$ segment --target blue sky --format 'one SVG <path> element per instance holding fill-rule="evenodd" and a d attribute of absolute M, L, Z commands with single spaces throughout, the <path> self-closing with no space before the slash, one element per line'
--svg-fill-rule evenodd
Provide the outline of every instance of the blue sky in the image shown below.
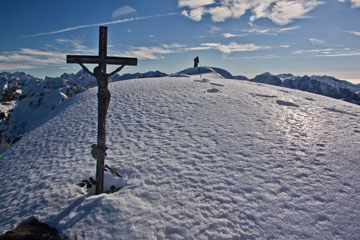
<path fill-rule="evenodd" d="M 84 0 L 71 1 L 67 0 L 0 0 L 0 25 L 2 32 L 0 39 L 0 71 L 22 71 L 39 77 L 50 76 L 58 76 L 64 72 L 78 72 L 81 66 L 66 63 L 65 54 L 97 55 L 98 49 L 98 33 L 100 24 L 108 26 L 108 55 L 140 58 L 137 67 L 127 66 L 121 73 L 143 72 L 153 70 L 158 70 L 169 73 L 174 73 L 192 66 L 194 57 L 199 56 L 201 65 L 224 68 L 235 75 L 245 75 L 249 77 L 265 72 L 280 73 L 332 75 L 345 80 L 360 79 L 360 0 L 185 0 L 106 0 L 102 1 Z"/>

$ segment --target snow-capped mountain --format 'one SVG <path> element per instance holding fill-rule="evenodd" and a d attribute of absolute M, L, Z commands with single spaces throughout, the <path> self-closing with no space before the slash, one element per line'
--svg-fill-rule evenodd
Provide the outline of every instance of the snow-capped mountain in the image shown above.
<path fill-rule="evenodd" d="M 77 74 L 65 74 L 58 78 L 53 78 L 47 77 L 43 80 L 38 79 L 23 73 L 17 73 L 13 74 L 5 73 L 0 74 L 1 91 L 0 120 L 0 140 L 2 147 L 7 147 L 7 145 L 17 141 L 22 135 L 36 128 L 45 122 L 54 115 L 65 100 L 83 91 L 88 88 L 96 85 L 96 80 L 80 72 Z"/>
<path fill-rule="evenodd" d="M 67 99 L 85 90 L 97 86 L 96 80 L 83 71 L 80 71 L 76 74 L 63 74 L 59 77 L 53 78 L 47 77 L 43 80 L 24 73 L 0 73 L 0 99 L 1 99 L 0 112 L 0 152 L 10 144 L 14 143 L 23 135 L 39 126 L 53 116 L 66 105 L 61 104 Z M 116 75 L 111 78 L 110 82 L 115 82 L 123 80 L 142 78 L 192 76 L 202 74 L 214 74 L 219 78 L 244 80 L 286 87 L 306 91 L 344 100 L 350 102 L 360 104 L 360 85 L 356 85 L 327 76 L 305 76 L 301 77 L 290 74 L 284 74 L 275 76 L 269 73 L 265 73 L 257 76 L 253 79 L 249 79 L 243 76 L 234 76 L 224 69 L 213 67 L 202 67 L 198 68 L 189 68 L 174 74 L 169 75 L 158 71 L 150 71 L 146 73 L 138 73 L 132 74 Z"/>
<path fill-rule="evenodd" d="M 337 78 L 326 76 L 299 76 L 294 76 L 291 74 L 281 74 L 276 76 L 269 73 L 263 73 L 265 74 L 258 75 L 253 79 L 250 80 L 250 81 L 278 86 L 295 89 L 318 94 L 338 99 L 357 104 L 360 104 L 360 85 L 356 85 L 346 81 L 335 79 Z"/>
<path fill-rule="evenodd" d="M 251 79 L 251 81 L 273 85 L 280 86 L 282 85 L 282 82 L 280 78 L 271 74 L 267 72 L 260 75 L 255 76 L 255 78 L 253 79 Z"/>
<path fill-rule="evenodd" d="M 113 76 L 111 81 L 114 82 L 124 80 L 134 79 L 141 78 L 150 78 L 163 77 L 168 76 L 168 74 L 158 71 L 148 71 L 150 72 L 142 73 L 126 74 L 120 75 L 116 74 L 118 75 Z"/>
<path fill-rule="evenodd" d="M 65 100 L 85 90 L 97 85 L 95 78 L 80 70 L 77 74 L 63 74 L 59 77 L 54 78 L 48 77 L 42 80 L 26 74 L 18 72 L 13 74 L 5 72 L 0 74 L 0 98 L 1 102 L 0 109 L 0 146 L 0 152 L 9 145 L 19 140 L 21 136 L 39 126 L 55 115 L 61 108 L 59 108 Z M 156 71 L 151 71 L 146 73 L 142 73 L 118 75 L 113 76 L 110 80 L 111 82 L 136 78 L 158 77 L 167 76 L 167 74 Z"/>
<path fill-rule="evenodd" d="M 0 207 L 0 233 L 13 228 L 28 217 L 33 216 L 59 230 L 60 234 L 71 239 L 241 239 L 359 239 L 360 233 L 360 181 L 359 177 L 360 133 L 359 119 L 360 106 L 311 93 L 253 82 L 225 79 L 215 72 L 198 75 L 174 76 L 115 82 L 109 85 L 112 96 L 107 117 L 107 164 L 118 169 L 125 182 L 125 187 L 115 194 L 87 195 L 76 183 L 95 174 L 96 162 L 91 156 L 91 145 L 96 142 L 97 128 L 97 88 L 92 88 L 66 100 L 67 107 L 60 111 L 51 119 L 26 135 L 0 155 L 1 174 Z M 55 92 L 67 92 L 56 87 Z M 45 103 L 45 94 L 41 105 Z"/>

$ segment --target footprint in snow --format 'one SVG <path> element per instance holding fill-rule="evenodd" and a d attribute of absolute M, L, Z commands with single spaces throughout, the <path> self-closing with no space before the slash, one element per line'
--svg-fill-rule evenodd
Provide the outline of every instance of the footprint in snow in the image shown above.
<path fill-rule="evenodd" d="M 199 80 L 194 80 L 194 82 L 204 83 L 208 83 L 211 81 L 207 79 L 201 79 Z"/>
<path fill-rule="evenodd" d="M 207 92 L 210 93 L 217 93 L 221 90 L 214 88 L 210 89 L 208 89 Z"/>
<path fill-rule="evenodd" d="M 276 100 L 276 103 L 283 106 L 295 107 L 299 107 L 299 105 L 295 104 L 294 103 L 280 100 Z"/>
<path fill-rule="evenodd" d="M 279 90 L 282 92 L 287 93 L 291 93 L 289 91 L 283 90 Z"/>
<path fill-rule="evenodd" d="M 252 95 L 254 97 L 270 98 L 276 98 L 278 97 L 274 95 L 270 95 L 258 94 L 249 94 Z"/>
<path fill-rule="evenodd" d="M 329 217 L 328 217 L 325 215 L 318 215 L 316 218 L 316 223 L 325 222 L 326 222 L 330 221 Z"/>
<path fill-rule="evenodd" d="M 220 87 L 224 87 L 226 85 L 215 83 L 210 83 L 211 85 Z"/>

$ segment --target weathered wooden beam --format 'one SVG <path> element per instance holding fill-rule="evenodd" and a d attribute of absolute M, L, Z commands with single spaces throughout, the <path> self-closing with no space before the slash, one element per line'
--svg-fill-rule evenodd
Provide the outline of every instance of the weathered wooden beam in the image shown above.
<path fill-rule="evenodd" d="M 81 63 L 86 64 L 84 63 L 91 64 L 98 64 L 104 62 L 105 64 L 116 65 L 124 65 L 137 66 L 138 61 L 137 58 L 117 57 L 107 57 L 104 59 L 102 59 L 98 56 L 75 55 L 67 55 L 67 63 Z"/>
<path fill-rule="evenodd" d="M 106 65 L 107 65 L 104 59 L 106 59 L 107 55 L 107 27 L 103 26 L 100 26 L 99 43 L 99 56 L 102 60 L 99 64 L 100 67 L 103 72 L 106 73 Z"/>

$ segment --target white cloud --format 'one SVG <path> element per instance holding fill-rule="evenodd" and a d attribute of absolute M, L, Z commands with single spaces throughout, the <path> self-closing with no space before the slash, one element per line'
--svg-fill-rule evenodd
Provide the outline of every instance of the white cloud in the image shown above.
<path fill-rule="evenodd" d="M 215 31 L 219 31 L 222 29 L 218 27 L 213 25 L 210 25 L 210 31 L 208 32 L 213 33 L 217 32 Z"/>
<path fill-rule="evenodd" d="M 317 45 L 321 45 L 325 43 L 323 40 L 318 39 L 314 38 L 310 38 L 309 40 L 312 44 Z"/>
<path fill-rule="evenodd" d="M 349 52 L 341 52 L 331 53 L 327 53 L 316 55 L 314 56 L 319 57 L 345 57 L 356 56 L 360 56 L 360 52 L 358 51 L 353 51 Z"/>
<path fill-rule="evenodd" d="M 295 27 L 291 27 L 283 28 L 279 29 L 278 32 L 279 33 L 290 31 L 295 30 L 300 28 L 300 26 L 293 26 Z"/>
<path fill-rule="evenodd" d="M 306 18 L 306 14 L 312 10 L 319 5 L 323 3 L 324 2 L 319 2 L 316 0 L 305 1 L 301 0 L 285 1 L 286 0 L 282 1 L 279 1 L 275 4 L 270 13 L 265 12 L 264 15 L 269 18 L 275 23 L 276 23 L 280 25 L 285 25 L 293 21 L 293 19 L 297 19 Z"/>
<path fill-rule="evenodd" d="M 56 39 L 56 42 L 62 45 L 66 45 L 69 49 L 71 48 L 73 52 L 80 52 L 83 54 L 95 54 L 95 56 L 98 52 L 98 50 L 96 49 L 90 49 L 83 45 L 81 40 L 68 39 L 62 38 L 58 38 L 60 39 Z"/>
<path fill-rule="evenodd" d="M 358 36 L 360 36 L 360 32 L 356 31 L 345 31 L 348 33 Z"/>
<path fill-rule="evenodd" d="M 188 47 L 184 45 L 175 43 L 171 44 L 163 44 L 159 46 L 155 46 L 145 47 L 146 46 L 133 47 L 128 51 L 124 53 L 120 53 L 123 55 L 127 55 L 141 59 L 150 59 L 152 60 L 165 58 L 165 55 L 175 53 L 191 51 L 201 51 L 214 49 L 224 53 L 240 52 L 253 51 L 271 48 L 268 46 L 258 46 L 252 43 L 248 44 L 240 44 L 233 42 L 228 44 L 216 43 L 203 43 L 199 46 L 193 47 Z"/>
<path fill-rule="evenodd" d="M 153 46 L 149 47 L 141 46 L 137 47 L 133 47 L 128 51 L 123 54 L 127 55 L 141 59 L 152 59 L 152 60 L 156 59 L 160 59 L 164 58 L 164 55 L 179 52 L 184 51 L 185 46 L 177 43 L 172 43 L 174 44 L 163 44 L 159 46 Z"/>
<path fill-rule="evenodd" d="M 199 46 L 197 47 L 191 47 L 183 49 L 186 51 L 200 51 L 212 49 L 212 47 L 210 46 Z"/>
<path fill-rule="evenodd" d="M 11 70 L 32 69 L 42 67 L 49 67 L 53 66 L 60 67 L 66 65 L 66 55 L 71 54 L 79 54 L 80 51 L 82 53 L 80 54 L 98 55 L 98 49 L 90 49 L 83 45 L 81 41 L 77 40 L 60 38 L 56 40 L 56 46 L 45 44 L 46 48 L 42 49 L 22 48 L 16 51 L 6 52 L 0 52 L 0 70 Z M 67 49 L 65 50 L 58 50 L 60 49 Z"/>
<path fill-rule="evenodd" d="M 249 36 L 247 35 L 249 34 L 238 34 L 226 33 L 221 34 L 226 38 L 239 37 Z"/>
<path fill-rule="evenodd" d="M 301 50 L 297 50 L 291 53 L 296 54 L 300 54 L 313 53 L 317 54 L 330 53 L 336 50 L 331 48 L 327 48 L 325 49 L 315 49 Z"/>
<path fill-rule="evenodd" d="M 242 30 L 245 32 L 257 34 L 267 34 L 274 35 L 276 34 L 269 29 L 259 28 L 253 28 L 248 30 Z"/>
<path fill-rule="evenodd" d="M 21 64 L 13 63 L 4 63 L 0 62 L 0 71 L 13 71 L 18 70 L 31 69 L 36 68 L 32 65 Z"/>
<path fill-rule="evenodd" d="M 21 48 L 20 51 L 6 52 L 0 53 L 0 70 L 12 70 L 29 69 L 44 66 L 56 65 L 65 64 L 65 59 L 66 53 L 46 51 L 41 50 L 37 49 Z"/>
<path fill-rule="evenodd" d="M 121 16 L 136 12 L 136 10 L 128 6 L 126 6 L 115 10 L 112 14 L 112 19 L 115 19 Z"/>
<path fill-rule="evenodd" d="M 280 25 L 285 25 L 291 22 L 295 19 L 305 18 L 307 13 L 308 13 L 319 5 L 325 3 L 318 0 L 221 0 L 219 4 L 209 6 L 210 2 L 206 4 L 203 3 L 207 1 L 189 0 L 179 0 L 179 7 L 189 7 L 190 11 L 184 10 L 183 15 L 197 21 L 201 20 L 203 15 L 210 14 L 213 21 L 216 22 L 222 22 L 229 18 L 239 18 L 245 14 L 248 9 L 253 13 L 250 19 L 251 22 L 259 18 L 267 18 Z"/>
<path fill-rule="evenodd" d="M 225 19 L 230 18 L 233 16 L 233 10 L 232 10 L 227 6 L 216 6 L 218 7 L 209 8 L 206 12 L 210 14 L 213 21 L 216 22 L 224 22 Z"/>
<path fill-rule="evenodd" d="M 345 3 L 346 2 L 350 2 L 351 3 L 353 8 L 355 8 L 360 7 L 360 0 L 337 0 L 340 2 Z"/>
<path fill-rule="evenodd" d="M 267 46 L 258 46 L 252 43 L 248 44 L 240 44 L 233 42 L 232 42 L 228 44 L 216 43 L 202 43 L 201 46 L 205 48 L 203 49 L 216 49 L 224 53 L 240 52 L 253 51 L 263 49 L 267 49 L 271 47 Z"/>
<path fill-rule="evenodd" d="M 173 51 L 165 49 L 158 47 L 135 47 L 130 51 L 125 54 L 141 59 L 158 59 L 165 58 L 160 54 L 168 54 L 173 52 Z"/>
<path fill-rule="evenodd" d="M 295 27 L 277 28 L 264 28 L 254 27 L 248 30 L 243 30 L 244 32 L 256 34 L 273 35 L 278 35 L 278 34 L 294 30 L 301 28 L 298 26 L 293 26 Z"/>
<path fill-rule="evenodd" d="M 324 49 L 314 49 L 302 50 L 298 50 L 291 53 L 296 54 L 306 54 L 310 56 L 311 57 L 345 57 L 356 56 L 360 56 L 360 51 L 356 51 L 349 49 L 351 48 L 335 49 L 331 48 L 328 48 Z"/>
<path fill-rule="evenodd" d="M 225 34 L 221 34 L 226 38 L 236 37 L 237 35 L 229 33 L 223 33 Z"/>
<path fill-rule="evenodd" d="M 206 9 L 202 7 L 198 7 L 200 8 L 193 9 L 189 11 L 185 10 L 182 11 L 182 15 L 183 15 L 195 21 L 199 21 L 201 20 L 203 15 L 204 15 L 204 10 Z"/>
<path fill-rule="evenodd" d="M 244 59 L 269 59 L 280 58 L 277 56 L 272 54 L 268 54 L 266 55 L 254 56 L 248 57 L 244 57 Z"/>
<path fill-rule="evenodd" d="M 197 8 L 204 6 L 209 5 L 214 3 L 214 0 L 179 0 L 178 5 L 180 7 L 188 7 L 192 9 Z"/>

